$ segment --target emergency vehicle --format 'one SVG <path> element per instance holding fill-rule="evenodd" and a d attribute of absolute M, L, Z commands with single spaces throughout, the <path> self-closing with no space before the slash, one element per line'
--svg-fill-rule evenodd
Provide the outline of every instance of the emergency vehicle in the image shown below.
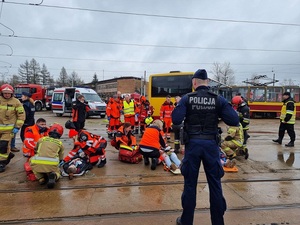
<path fill-rule="evenodd" d="M 35 84 L 17 84 L 19 85 L 15 85 L 14 90 L 15 97 L 21 100 L 22 92 L 26 92 L 32 94 L 32 97 L 30 97 L 34 100 L 35 104 L 35 110 L 37 111 L 41 111 L 45 106 L 45 98 L 46 88 L 41 85 Z"/>
<path fill-rule="evenodd" d="M 72 113 L 72 102 L 76 101 L 78 95 L 82 95 L 85 97 L 85 101 L 87 101 L 90 108 L 88 112 L 87 113 L 87 118 L 90 116 L 99 116 L 102 118 L 104 118 L 106 114 L 106 104 L 93 89 L 87 88 L 68 87 L 64 87 L 62 88 L 55 88 L 53 92 L 51 105 L 53 113 L 56 113 L 57 116 L 61 116 L 65 113 Z"/>

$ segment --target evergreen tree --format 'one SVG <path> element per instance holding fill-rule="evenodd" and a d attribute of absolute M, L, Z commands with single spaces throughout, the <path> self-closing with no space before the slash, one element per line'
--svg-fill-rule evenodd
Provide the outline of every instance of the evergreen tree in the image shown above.
<path fill-rule="evenodd" d="M 98 82 L 98 78 L 96 73 L 94 73 L 92 83 L 91 81 L 92 85 L 92 88 L 95 89 L 96 89 L 96 85 Z"/>
<path fill-rule="evenodd" d="M 27 59 L 24 64 L 20 64 L 20 68 L 18 69 L 18 73 L 20 76 L 20 82 L 25 83 L 30 83 L 31 79 L 31 74 L 30 65 Z"/>
<path fill-rule="evenodd" d="M 41 72 L 42 76 L 42 85 L 46 85 L 48 84 L 49 86 L 50 80 L 50 73 L 47 68 L 45 64 L 43 64 Z"/>
<path fill-rule="evenodd" d="M 68 84 L 67 85 L 68 79 L 68 75 L 65 68 L 63 67 L 62 67 L 59 77 L 56 82 L 58 86 L 63 87 L 63 86 L 67 86 Z"/>
<path fill-rule="evenodd" d="M 34 84 L 40 84 L 41 76 L 41 69 L 39 63 L 33 58 L 30 62 L 30 68 L 31 76 L 31 80 L 30 82 Z"/>

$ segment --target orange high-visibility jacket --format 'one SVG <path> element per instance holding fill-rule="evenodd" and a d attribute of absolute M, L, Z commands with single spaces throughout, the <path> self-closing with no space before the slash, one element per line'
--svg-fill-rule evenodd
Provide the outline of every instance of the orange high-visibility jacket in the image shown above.
<path fill-rule="evenodd" d="M 41 133 L 40 134 L 39 129 L 37 125 L 33 125 L 33 126 L 28 127 L 25 129 L 24 136 L 23 148 L 22 149 L 24 156 L 29 157 L 35 156 L 34 155 L 34 148 L 35 148 L 37 143 L 40 138 L 48 135 L 48 133 L 47 132 Z"/>

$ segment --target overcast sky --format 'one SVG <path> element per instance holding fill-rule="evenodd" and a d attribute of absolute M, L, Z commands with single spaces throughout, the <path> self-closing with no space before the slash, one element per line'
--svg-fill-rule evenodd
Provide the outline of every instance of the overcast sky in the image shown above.
<path fill-rule="evenodd" d="M 235 79 L 238 84 L 255 74 L 266 75 L 271 79 L 275 73 L 275 78 L 281 82 L 285 79 L 291 79 L 295 84 L 300 85 L 300 2 L 296 0 L 221 0 L 217 1 L 209 0 L 77 0 L 7 0 L 1 3 L 0 34 L 0 73 L 6 77 L 17 74 L 20 64 L 35 58 L 40 65 L 44 63 L 56 80 L 63 66 L 70 75 L 74 70 L 86 82 L 91 82 L 95 71 L 99 80 L 123 76 L 132 76 L 141 77 L 146 70 L 147 77 L 153 73 L 162 73 L 174 70 L 187 71 L 195 71 L 199 68 L 203 68 L 210 72 L 214 62 L 224 63 L 228 61 L 235 72 Z M 31 5 L 43 2 L 40 6 Z"/>

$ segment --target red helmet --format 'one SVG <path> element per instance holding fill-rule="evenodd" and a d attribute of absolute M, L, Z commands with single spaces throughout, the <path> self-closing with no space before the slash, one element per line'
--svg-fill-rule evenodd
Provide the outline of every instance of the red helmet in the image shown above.
<path fill-rule="evenodd" d="M 13 94 L 14 93 L 14 89 L 11 85 L 7 84 L 3 84 L 1 87 L 1 92 L 4 93 L 9 93 Z"/>
<path fill-rule="evenodd" d="M 81 130 L 78 135 L 78 138 L 79 142 L 84 142 L 88 140 L 92 134 L 84 130 Z"/>
<path fill-rule="evenodd" d="M 140 101 L 142 102 L 146 102 L 146 97 L 144 96 L 140 96 Z"/>
<path fill-rule="evenodd" d="M 231 101 L 232 105 L 234 105 L 239 106 L 243 101 L 242 97 L 240 96 L 236 96 L 234 97 L 233 97 Z"/>
<path fill-rule="evenodd" d="M 57 136 L 58 136 L 59 139 L 62 135 L 64 130 L 62 126 L 59 124 L 56 123 L 54 124 L 50 127 L 48 134 L 49 132 L 49 136 L 54 136 L 52 135 Z"/>

